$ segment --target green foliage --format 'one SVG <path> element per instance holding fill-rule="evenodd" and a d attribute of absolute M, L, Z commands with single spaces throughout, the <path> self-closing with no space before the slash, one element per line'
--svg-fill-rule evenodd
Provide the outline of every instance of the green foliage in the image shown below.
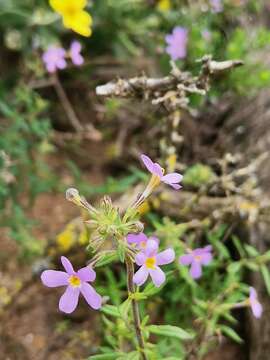
<path fill-rule="evenodd" d="M 48 165 L 45 163 L 44 158 L 51 150 L 49 143 L 50 125 L 49 120 L 43 115 L 47 105 L 46 103 L 39 95 L 24 87 L 19 87 L 16 92 L 14 98 L 8 97 L 5 99 L 0 100 L 0 111 L 2 118 L 0 144 L 1 153 L 0 170 L 0 206 L 4 211 L 1 221 L 2 226 L 9 225 L 12 237 L 19 242 L 24 253 L 28 255 L 34 255 L 39 254 L 42 250 L 42 246 L 31 234 L 32 222 L 28 220 L 24 210 L 30 207 L 38 194 L 50 190 L 54 183 L 54 179 L 50 174 Z M 27 202 L 21 198 L 23 193 L 27 198 Z"/>
<path fill-rule="evenodd" d="M 210 167 L 202 164 L 196 164 L 190 167 L 189 167 L 185 173 L 183 181 L 185 185 L 191 186 L 196 188 L 200 188 L 202 185 L 206 185 L 211 183 L 211 182 L 215 180 L 215 175 Z"/>

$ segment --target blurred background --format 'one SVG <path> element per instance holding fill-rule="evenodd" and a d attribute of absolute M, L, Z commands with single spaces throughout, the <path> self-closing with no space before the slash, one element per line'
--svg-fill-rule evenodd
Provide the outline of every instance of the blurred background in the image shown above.
<path fill-rule="evenodd" d="M 212 243 L 216 260 L 208 267 L 199 283 L 189 279 L 187 270 L 179 268 L 176 275 L 170 277 L 165 287 L 148 300 L 142 308 L 143 314 L 150 314 L 150 323 L 166 323 L 194 330 L 198 333 L 192 349 L 195 359 L 220 360 L 238 359 L 269 360 L 270 346 L 270 274 L 268 269 L 270 234 L 269 228 L 270 72 L 270 3 L 266 0 L 182 0 L 104 0 L 88 1 L 87 9 L 93 18 L 92 35 L 88 39 L 64 28 L 61 20 L 45 0 L 11 0 L 0 2 L 0 224 L 0 360 L 85 359 L 102 351 L 109 352 L 117 346 L 113 333 L 121 331 L 121 325 L 107 314 L 91 310 L 82 301 L 76 312 L 69 316 L 59 313 L 57 304 L 61 291 L 44 288 L 39 279 L 40 272 L 47 268 L 60 268 L 59 257 L 67 255 L 79 269 L 90 257 L 87 234 L 82 224 L 80 211 L 65 200 L 64 191 L 74 185 L 93 205 L 106 194 L 123 206 L 135 197 L 140 186 L 149 179 L 139 160 L 139 154 L 144 153 L 163 164 L 166 169 L 184 174 L 183 189 L 176 194 L 162 188 L 143 207 L 143 216 L 146 232 L 158 235 L 165 246 L 172 245 L 181 253 L 182 241 L 194 247 Z M 190 94 L 185 108 L 152 103 L 143 95 L 141 99 L 103 98 L 96 95 L 95 87 L 115 79 L 138 76 L 161 77 L 169 75 L 171 68 L 166 38 L 178 25 L 187 31 L 183 55 L 175 61 L 179 69 L 197 76 L 201 68 L 200 58 L 207 54 L 219 61 L 241 58 L 245 65 L 213 77 L 206 95 Z M 113 262 L 98 270 L 97 289 L 115 307 L 126 298 L 125 275 L 122 263 Z M 52 73 L 47 71 L 44 53 L 52 46 L 60 46 L 70 54 L 70 46 L 75 41 L 80 41 L 83 63 L 74 64 L 69 57 L 65 68 Z M 224 304 L 241 301 L 250 284 L 256 287 L 265 312 L 260 320 L 254 319 L 249 309 L 224 310 Z M 174 338 L 152 338 L 159 358 L 167 358 L 170 353 L 177 359 L 189 359 L 184 345 Z"/>

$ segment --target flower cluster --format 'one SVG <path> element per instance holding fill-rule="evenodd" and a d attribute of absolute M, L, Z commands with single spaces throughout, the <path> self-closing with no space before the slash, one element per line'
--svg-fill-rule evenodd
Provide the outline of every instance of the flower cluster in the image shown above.
<path fill-rule="evenodd" d="M 159 252 L 160 240 L 154 236 L 149 237 L 142 232 L 143 227 L 137 218 L 139 201 L 126 211 L 126 214 L 122 217 L 117 208 L 114 207 L 110 199 L 106 196 L 102 201 L 100 207 L 96 209 L 83 198 L 75 188 L 67 190 L 67 199 L 82 207 L 88 211 L 92 219 L 86 222 L 91 228 L 94 236 L 91 240 L 92 246 L 98 250 L 103 240 L 113 238 L 118 247 L 118 253 L 124 252 L 124 259 L 127 257 L 135 262 L 139 268 L 133 275 L 132 282 L 138 286 L 143 285 L 147 280 L 150 277 L 156 287 L 160 287 L 166 281 L 166 275 L 160 267 L 171 263 L 175 260 L 175 251 L 171 247 Z M 66 257 L 62 256 L 61 261 L 65 271 L 45 270 L 41 275 L 41 279 L 44 285 L 52 287 L 66 286 L 66 289 L 59 302 L 59 309 L 66 313 L 70 313 L 74 311 L 77 306 L 80 293 L 84 297 L 89 306 L 95 309 L 100 309 L 102 302 L 102 298 L 89 283 L 94 281 L 96 277 L 96 273 L 91 266 L 84 267 L 76 272 L 70 262 Z M 142 155 L 141 158 L 145 166 L 152 175 L 151 179 L 144 193 L 139 197 L 144 201 L 147 196 L 152 192 L 154 188 L 162 182 L 167 184 L 178 191 L 182 187 L 178 184 L 182 181 L 182 176 L 178 173 L 171 173 L 164 175 L 164 170 L 159 164 L 154 162 L 147 155 Z M 199 279 L 202 275 L 202 267 L 210 264 L 213 258 L 212 249 L 212 245 L 208 245 L 202 248 L 187 249 L 186 253 L 179 257 L 179 262 L 181 266 L 190 266 L 189 274 L 194 280 Z M 262 311 L 262 306 L 259 302 L 256 290 L 254 288 L 250 288 L 249 298 L 243 302 L 234 306 L 249 306 L 256 318 L 261 317 Z M 92 261 L 93 267 L 96 261 Z"/>
<path fill-rule="evenodd" d="M 84 59 L 81 53 L 82 48 L 81 44 L 77 41 L 73 41 L 68 52 L 64 48 L 56 46 L 50 46 L 44 54 L 43 53 L 42 59 L 48 72 L 52 73 L 58 70 L 62 70 L 62 69 L 66 68 L 67 64 L 66 58 L 70 58 L 73 64 L 77 66 L 79 66 L 83 64 L 84 63 Z"/>
<path fill-rule="evenodd" d="M 92 33 L 91 27 L 92 23 L 92 18 L 90 14 L 84 10 L 87 4 L 87 0 L 49 0 L 50 4 L 53 9 L 62 16 L 64 26 L 83 36 L 89 37 Z"/>
<path fill-rule="evenodd" d="M 130 233 L 127 237 L 127 241 L 131 244 L 133 244 L 140 250 L 135 259 L 136 264 L 141 267 L 135 274 L 133 278 L 134 283 L 140 286 L 140 285 L 144 284 L 150 274 L 150 276 L 153 282 L 157 287 L 161 286 L 165 281 L 166 278 L 164 273 L 159 266 L 168 264 L 174 261 L 175 257 L 175 253 L 173 249 L 169 248 L 159 253 L 158 254 L 159 240 L 155 237 L 148 237 L 143 233 L 135 235 Z"/>

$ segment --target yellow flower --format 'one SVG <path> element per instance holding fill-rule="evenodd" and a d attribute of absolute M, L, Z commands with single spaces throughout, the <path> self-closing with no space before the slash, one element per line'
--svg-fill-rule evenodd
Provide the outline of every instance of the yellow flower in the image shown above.
<path fill-rule="evenodd" d="M 92 18 L 90 14 L 84 10 L 84 9 L 87 4 L 87 0 L 49 0 L 50 5 L 55 11 L 61 15 L 63 19 L 63 23 L 65 27 L 71 29 L 76 32 L 83 36 L 89 37 L 92 33 L 91 27 L 92 23 Z"/>
<path fill-rule="evenodd" d="M 169 11 L 171 8 L 171 0 L 159 0 L 158 5 L 157 3 L 157 8 L 161 11 Z"/>
<path fill-rule="evenodd" d="M 63 232 L 62 232 L 57 236 L 56 241 L 60 249 L 65 252 L 69 250 L 74 244 L 75 243 L 74 224 L 68 224 Z"/>

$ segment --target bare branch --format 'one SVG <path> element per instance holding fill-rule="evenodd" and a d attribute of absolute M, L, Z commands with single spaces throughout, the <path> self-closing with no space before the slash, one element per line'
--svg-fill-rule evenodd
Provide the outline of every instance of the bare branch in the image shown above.
<path fill-rule="evenodd" d="M 234 68 L 243 64 L 242 60 L 231 60 L 219 62 L 212 60 L 211 56 L 207 55 L 198 61 L 202 62 L 202 67 L 199 76 L 194 77 L 190 72 L 183 72 L 178 68 L 174 62 L 171 62 L 172 69 L 170 75 L 160 78 L 149 78 L 145 76 L 136 77 L 128 79 L 119 79 L 100 86 L 96 86 L 96 95 L 107 97 L 136 98 L 143 98 L 150 99 L 153 104 L 166 103 L 166 106 L 186 107 L 189 101 L 187 95 L 191 93 L 205 95 L 209 88 L 210 77 L 221 72 Z"/>

